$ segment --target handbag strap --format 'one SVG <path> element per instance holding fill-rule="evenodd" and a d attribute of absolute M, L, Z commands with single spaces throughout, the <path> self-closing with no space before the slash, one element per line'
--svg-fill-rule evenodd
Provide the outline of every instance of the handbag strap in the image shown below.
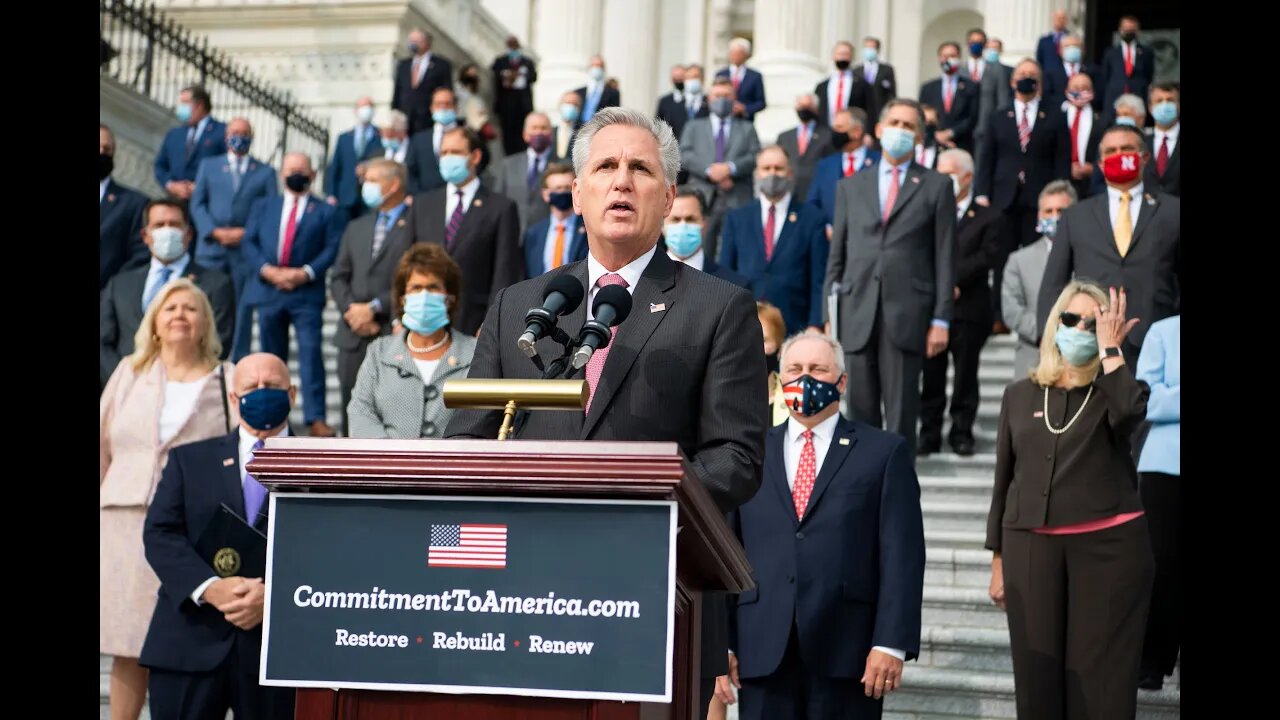
<path fill-rule="evenodd" d="M 231 433 L 231 425 L 229 415 L 229 403 L 225 377 L 225 364 L 219 364 L 219 378 L 222 402 L 224 411 L 224 423 L 227 434 Z"/>

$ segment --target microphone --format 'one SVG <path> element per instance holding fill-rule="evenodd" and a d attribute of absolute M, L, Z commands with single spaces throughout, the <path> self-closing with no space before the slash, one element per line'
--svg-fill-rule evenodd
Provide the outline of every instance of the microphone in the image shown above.
<path fill-rule="evenodd" d="M 525 316 L 526 330 L 517 340 L 518 347 L 531 359 L 537 355 L 535 342 L 552 331 L 557 322 L 557 316 L 569 314 L 575 310 L 583 300 L 585 293 L 582 283 L 570 274 L 566 273 L 556 277 L 548 284 L 542 306 L 530 309 Z"/>
<path fill-rule="evenodd" d="M 620 325 L 628 316 L 632 307 L 632 297 L 622 286 L 610 285 L 601 289 L 595 298 L 592 308 L 594 319 L 586 321 L 579 334 L 579 347 L 573 358 L 572 365 L 575 370 L 586 366 L 595 350 L 608 346 L 612 336 L 610 327 Z"/>

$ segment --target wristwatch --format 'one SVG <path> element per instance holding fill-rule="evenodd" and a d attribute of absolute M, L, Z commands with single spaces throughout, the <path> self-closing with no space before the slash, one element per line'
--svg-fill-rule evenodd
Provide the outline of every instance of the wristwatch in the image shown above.
<path fill-rule="evenodd" d="M 1121 350 L 1117 347 L 1107 347 L 1102 349 L 1101 358 L 1103 359 L 1122 356 Z"/>

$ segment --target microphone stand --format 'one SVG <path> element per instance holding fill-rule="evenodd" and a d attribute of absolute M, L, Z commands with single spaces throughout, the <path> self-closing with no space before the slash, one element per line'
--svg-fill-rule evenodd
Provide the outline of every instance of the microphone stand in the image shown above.
<path fill-rule="evenodd" d="M 540 354 L 536 354 L 529 359 L 542 374 L 541 379 L 554 379 L 563 373 L 566 380 L 574 370 L 571 365 L 572 357 L 579 344 L 563 330 L 557 326 L 552 328 L 549 337 L 561 345 L 564 351 L 562 355 L 554 360 L 548 366 L 543 363 Z M 528 418 L 530 410 L 519 410 L 513 420 L 511 434 L 508 439 L 516 439 Z"/>

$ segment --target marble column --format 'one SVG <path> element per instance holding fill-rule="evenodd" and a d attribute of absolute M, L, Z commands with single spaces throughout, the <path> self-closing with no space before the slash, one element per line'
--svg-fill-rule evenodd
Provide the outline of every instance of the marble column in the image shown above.
<path fill-rule="evenodd" d="M 652 113 L 660 90 L 667 90 L 669 83 L 668 68 L 658 62 L 658 37 L 661 31 L 660 4 L 658 0 L 626 0 L 622 2 L 604 3 L 603 43 L 601 51 L 606 63 L 606 77 L 618 78 L 623 106 Z"/>
<path fill-rule="evenodd" d="M 755 4 L 753 57 L 747 64 L 764 75 L 767 107 L 756 115 L 754 123 L 762 145 L 772 144 L 780 132 L 795 124 L 794 101 L 797 94 L 811 92 L 821 77 L 824 66 L 823 34 L 821 22 L 825 0 L 758 0 Z"/>
<path fill-rule="evenodd" d="M 853 0 L 824 0 L 821 24 L 821 59 L 824 63 L 829 61 L 829 54 L 836 42 L 843 40 L 851 42 L 855 48 L 853 64 L 861 62 L 862 39 L 867 34 L 863 28 L 858 27 L 857 19 L 860 3 Z"/>
<path fill-rule="evenodd" d="M 1004 49 L 1002 60 L 1011 66 L 1024 57 L 1034 57 L 1038 38 L 1051 30 L 1051 15 L 1055 5 L 1054 0 L 987 0 L 985 8 L 985 26 L 989 36 L 996 37 L 1003 41 Z"/>
<path fill-rule="evenodd" d="M 560 96 L 565 92 L 585 85 L 587 81 L 586 69 L 591 55 L 602 51 L 602 33 L 603 5 L 595 0 L 539 0 L 536 7 L 533 47 L 539 53 L 538 80 L 534 87 L 534 105 L 539 109 L 558 112 Z"/>

